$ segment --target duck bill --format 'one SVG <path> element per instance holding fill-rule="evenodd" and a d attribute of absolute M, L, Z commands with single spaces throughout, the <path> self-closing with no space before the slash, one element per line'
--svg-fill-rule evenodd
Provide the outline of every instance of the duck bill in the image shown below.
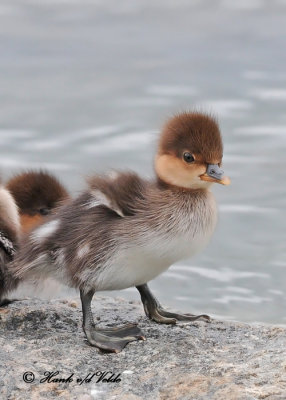
<path fill-rule="evenodd" d="M 209 182 L 218 183 L 224 185 L 228 185 L 232 182 L 231 181 L 229 177 L 224 176 L 221 178 L 216 178 L 212 177 L 207 174 L 204 174 L 200 176 L 200 179 Z"/>

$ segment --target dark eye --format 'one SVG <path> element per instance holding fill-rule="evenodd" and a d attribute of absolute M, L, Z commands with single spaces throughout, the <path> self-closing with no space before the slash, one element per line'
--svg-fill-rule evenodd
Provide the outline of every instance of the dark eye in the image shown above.
<path fill-rule="evenodd" d="M 51 211 L 47 208 L 42 208 L 38 210 L 40 214 L 44 216 L 49 214 L 50 212 Z"/>
<path fill-rule="evenodd" d="M 192 154 L 188 152 L 185 152 L 183 155 L 184 161 L 188 163 L 191 163 L 195 160 Z"/>

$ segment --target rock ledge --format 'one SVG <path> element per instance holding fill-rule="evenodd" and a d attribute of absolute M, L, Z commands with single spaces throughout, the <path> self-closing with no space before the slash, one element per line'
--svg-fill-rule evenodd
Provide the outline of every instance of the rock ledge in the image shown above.
<path fill-rule="evenodd" d="M 285 358 L 286 338 L 286 329 L 280 327 L 261 325 L 248 325 L 243 323 L 219 321 L 213 320 L 210 324 L 203 321 L 173 326 L 159 325 L 150 321 L 145 317 L 140 303 L 98 296 L 94 304 L 94 314 L 101 326 L 123 324 L 129 322 L 137 322 L 146 335 L 147 341 L 132 342 L 120 354 L 105 354 L 88 345 L 81 328 L 81 312 L 79 299 L 46 301 L 38 300 L 20 301 L 0 310 L 0 398 L 14 400 L 55 399 L 99 400 L 112 399 L 133 400 L 140 399 L 181 400 L 192 399 L 199 400 L 222 399 L 249 400 L 260 399 L 277 400 L 286 398 L 286 362 Z M 47 371 L 57 373 L 47 382 L 39 383 Z M 65 379 L 69 382 L 52 382 L 53 379 Z M 23 379 L 24 372 L 26 381 L 34 379 L 34 383 L 26 383 Z M 102 382 L 108 378 L 118 382 Z"/>

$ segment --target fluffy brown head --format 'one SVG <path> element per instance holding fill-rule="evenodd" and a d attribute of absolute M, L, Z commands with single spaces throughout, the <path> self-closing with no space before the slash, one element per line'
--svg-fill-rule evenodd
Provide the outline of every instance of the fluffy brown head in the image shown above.
<path fill-rule="evenodd" d="M 169 184 L 184 188 L 195 189 L 207 188 L 211 182 L 226 183 L 223 179 L 213 179 L 207 176 L 206 172 L 209 165 L 215 165 L 219 169 L 222 161 L 223 153 L 223 145 L 218 123 L 214 118 L 208 115 L 196 112 L 185 112 L 175 116 L 167 122 L 162 131 L 159 143 L 158 151 L 155 163 L 156 172 L 160 179 Z"/>
<path fill-rule="evenodd" d="M 43 171 L 29 171 L 17 175 L 7 182 L 6 187 L 10 192 L 14 198 L 19 209 L 20 213 L 22 231 L 27 232 L 34 228 L 36 226 L 44 222 L 45 217 L 49 215 L 53 209 L 59 205 L 63 201 L 67 200 L 69 197 L 68 193 L 59 181 L 52 175 Z"/>

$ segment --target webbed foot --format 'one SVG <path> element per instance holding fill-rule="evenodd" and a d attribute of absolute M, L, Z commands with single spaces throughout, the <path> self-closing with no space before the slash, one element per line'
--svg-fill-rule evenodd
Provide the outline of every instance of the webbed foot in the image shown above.
<path fill-rule="evenodd" d="M 146 308 L 144 307 L 146 315 L 151 319 L 159 323 L 170 324 L 175 324 L 179 321 L 183 322 L 187 322 L 194 321 L 201 318 L 209 322 L 211 318 L 207 315 L 203 314 L 199 315 L 195 315 L 187 313 L 186 314 L 182 314 L 171 312 L 165 310 L 159 305 L 157 306 L 152 304 L 152 305 L 149 304 Z M 146 313 L 146 309 L 147 307 L 147 311 Z"/>
<path fill-rule="evenodd" d="M 150 290 L 147 284 L 137 286 L 138 291 L 140 292 L 141 298 L 144 308 L 145 313 L 147 317 L 159 323 L 170 324 L 176 324 L 178 321 L 183 322 L 188 322 L 197 320 L 201 318 L 209 322 L 211 318 L 207 315 L 203 314 L 199 315 L 195 315 L 186 313 L 187 314 L 182 314 L 171 312 L 164 310 L 158 301 L 153 295 Z"/>
<path fill-rule="evenodd" d="M 132 324 L 127 325 L 122 327 L 116 328 L 107 328 L 101 329 L 93 327 L 87 327 L 83 329 L 85 333 L 88 341 L 90 345 L 95 346 L 104 351 L 119 353 L 130 342 L 138 340 L 146 340 L 146 339 L 143 333 L 137 326 Z"/>
<path fill-rule="evenodd" d="M 117 353 L 123 350 L 124 347 L 130 342 L 138 340 L 146 340 L 144 335 L 142 331 L 138 328 L 136 324 L 128 324 L 124 326 L 111 328 L 97 328 L 94 323 L 91 307 L 91 301 L 94 294 L 94 290 L 90 290 L 90 291 L 86 293 L 82 290 L 80 292 L 82 304 L 83 316 L 83 329 L 89 344 L 107 352 L 113 352 Z"/>

